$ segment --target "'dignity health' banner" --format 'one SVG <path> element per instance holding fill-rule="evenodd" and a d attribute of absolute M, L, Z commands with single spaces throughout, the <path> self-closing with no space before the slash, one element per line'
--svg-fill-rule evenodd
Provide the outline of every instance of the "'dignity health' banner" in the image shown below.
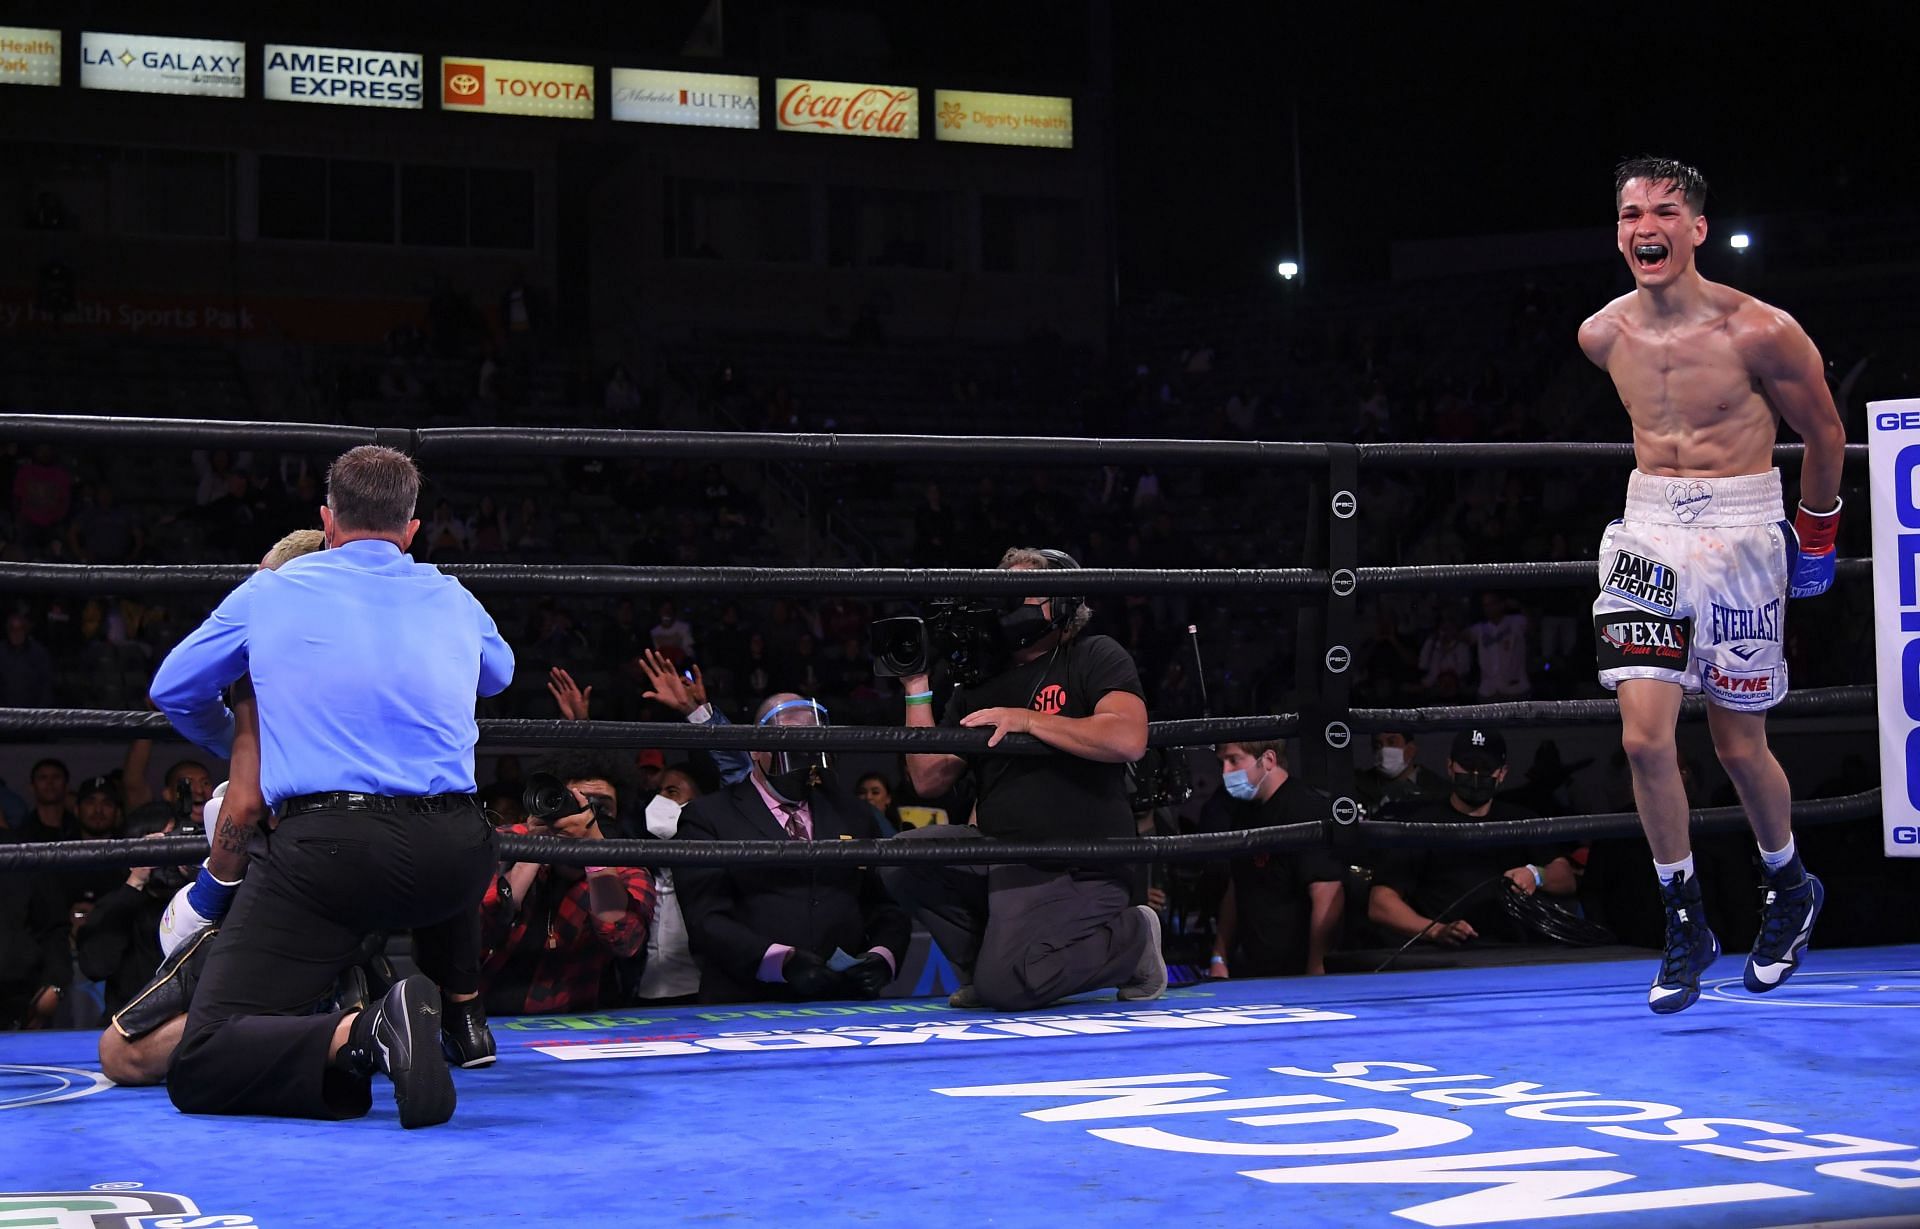
<path fill-rule="evenodd" d="M 8 84 L 58 86 L 61 81 L 61 32 L 56 29 L 19 27 L 0 25 L 0 85 Z"/>
<path fill-rule="evenodd" d="M 1920 398 L 1874 402 L 1869 404 L 1875 644 L 1885 854 L 1895 857 L 1920 857 Z"/>

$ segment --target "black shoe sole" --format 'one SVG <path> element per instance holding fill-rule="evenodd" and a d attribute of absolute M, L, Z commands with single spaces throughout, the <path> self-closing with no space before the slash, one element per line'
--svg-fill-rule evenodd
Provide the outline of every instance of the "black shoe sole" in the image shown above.
<path fill-rule="evenodd" d="M 413 1129 L 441 1124 L 452 1118 L 456 1103 L 456 1089 L 438 1042 L 443 1011 L 439 989 L 428 979 L 417 974 L 402 983 L 402 1000 L 408 1015 L 409 1042 L 405 1066 L 389 1069 L 402 1128 Z"/>

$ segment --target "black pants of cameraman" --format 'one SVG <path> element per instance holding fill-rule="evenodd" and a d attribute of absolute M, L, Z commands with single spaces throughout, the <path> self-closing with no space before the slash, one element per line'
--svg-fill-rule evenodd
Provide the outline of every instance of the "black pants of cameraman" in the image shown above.
<path fill-rule="evenodd" d="M 1152 931 L 1132 902 L 1131 873 L 1121 868 L 1012 865 L 905 865 L 880 868 L 881 880 L 894 900 L 918 918 L 947 957 L 968 974 L 983 1005 L 1001 1010 L 1027 1010 L 1088 990 L 1120 986 L 1135 976 Z M 975 826 L 934 825 L 901 833 L 895 840 L 988 840 Z"/>
<path fill-rule="evenodd" d="M 304 1014 L 327 995 L 340 971 L 362 959 L 362 941 L 370 932 L 411 930 L 416 964 L 448 993 L 473 993 L 479 986 L 479 904 L 496 869 L 495 833 L 471 795 L 392 799 L 366 795 L 318 795 L 292 802 L 276 829 L 255 834 L 246 878 L 207 959 L 167 1081 L 172 1102 L 184 1112 L 340 1119 L 362 1116 L 371 1108 L 371 1080 L 331 1068 L 328 1051 L 342 1013 Z"/>

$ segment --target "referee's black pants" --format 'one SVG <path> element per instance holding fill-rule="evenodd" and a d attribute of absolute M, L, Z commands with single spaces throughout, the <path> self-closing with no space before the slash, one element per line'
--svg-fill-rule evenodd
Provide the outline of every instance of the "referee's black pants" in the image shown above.
<path fill-rule="evenodd" d="M 341 1119 L 362 1116 L 371 1108 L 371 1080 L 331 1068 L 328 1049 L 343 1011 L 310 1015 L 312 1004 L 328 997 L 339 972 L 360 961 L 364 937 L 375 931 L 413 931 L 415 962 L 448 993 L 470 993 L 479 987 L 479 904 L 495 872 L 495 835 L 476 802 L 453 798 L 442 811 L 317 810 L 290 816 L 253 839 L 247 876 L 207 958 L 168 1077 L 170 1097 L 182 1112 Z"/>

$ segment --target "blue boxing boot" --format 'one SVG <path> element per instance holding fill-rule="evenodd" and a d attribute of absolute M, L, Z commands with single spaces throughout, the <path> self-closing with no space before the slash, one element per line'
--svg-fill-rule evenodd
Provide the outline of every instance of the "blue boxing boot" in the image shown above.
<path fill-rule="evenodd" d="M 1672 1014 L 1691 1006 L 1699 998 L 1701 974 L 1722 954 L 1719 941 L 1707 924 L 1699 884 L 1693 876 L 1683 873 L 1662 882 L 1660 890 L 1666 914 L 1665 953 L 1661 967 L 1649 991 L 1648 1006 L 1658 1014 Z"/>

